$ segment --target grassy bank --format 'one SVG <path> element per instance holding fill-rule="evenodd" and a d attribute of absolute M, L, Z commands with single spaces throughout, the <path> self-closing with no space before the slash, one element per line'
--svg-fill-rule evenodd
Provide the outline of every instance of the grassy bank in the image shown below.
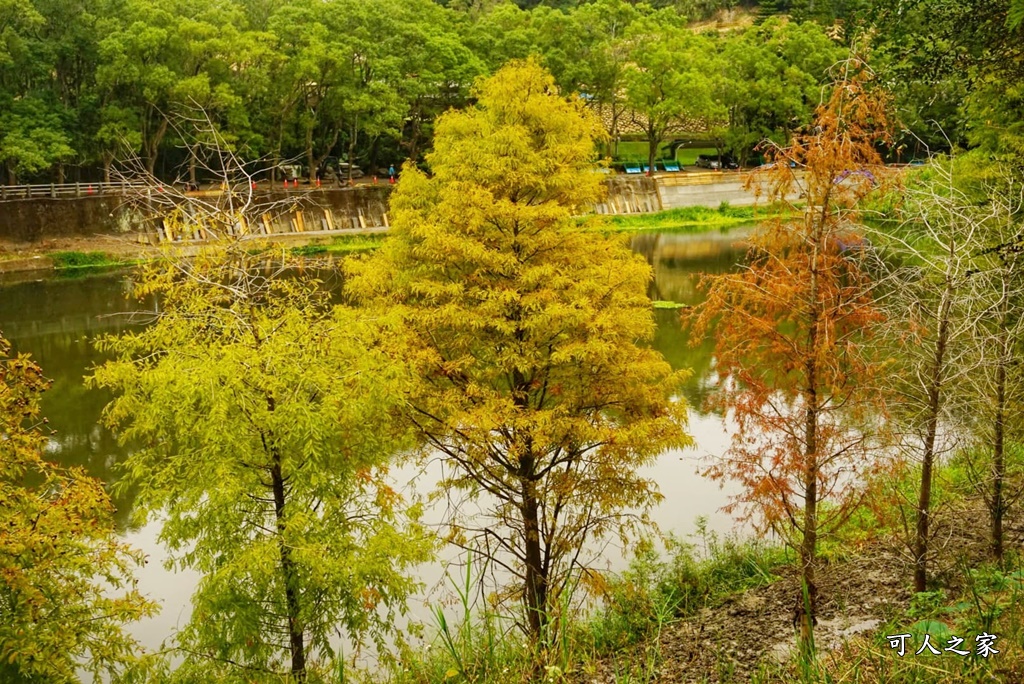
<path fill-rule="evenodd" d="M 630 231 L 682 232 L 697 233 L 715 229 L 723 229 L 794 214 L 788 206 L 774 205 L 760 207 L 748 206 L 733 206 L 723 202 L 718 208 L 700 206 L 684 207 L 646 214 L 618 215 L 605 217 L 612 230 L 625 232 Z"/>
<path fill-rule="evenodd" d="M 1024 682 L 1024 560 L 1015 549 L 1000 566 L 987 559 L 985 510 L 965 466 L 955 459 L 937 472 L 935 534 L 948 542 L 937 547 L 929 591 L 916 594 L 910 590 L 912 569 L 905 559 L 898 490 L 912 489 L 920 473 L 909 467 L 890 482 L 890 503 L 864 510 L 849 523 L 842 537 L 823 545 L 818 580 L 821 600 L 814 658 L 801 657 L 795 648 L 792 605 L 800 581 L 794 552 L 756 540 L 723 539 L 708 531 L 702 521 L 687 543 L 670 537 L 660 553 L 650 546 L 640 548 L 626 572 L 590 577 L 586 583 L 591 610 L 573 612 L 565 600 L 558 614 L 570 616 L 561 636 L 536 653 L 527 648 L 512 619 L 490 608 L 481 613 L 471 609 L 473 575 L 454 582 L 458 600 L 455 606 L 434 607 L 435 623 L 426 627 L 431 639 L 402 653 L 401 665 L 367 679 L 376 683 L 403 684 L 453 683 L 458 684 L 564 683 L 655 684 L 666 682 L 701 682 L 727 684 L 953 684 L 961 682 Z M 985 635 L 996 652 L 980 656 L 978 637 Z M 903 656 L 891 644 L 893 635 L 908 635 Z M 939 656 L 923 647 L 925 635 Z M 1015 513 L 1014 530 L 1022 519 Z M 577 586 L 575 600 L 585 591 Z"/>
<path fill-rule="evenodd" d="M 640 547 L 626 572 L 590 576 L 585 589 L 579 584 L 572 595 L 561 600 L 558 611 L 563 617 L 573 613 L 571 606 L 583 598 L 593 607 L 580 618 L 568 620 L 561 634 L 537 652 L 527 648 L 512 619 L 491 608 L 476 613 L 471 606 L 475 577 L 472 573 L 451 582 L 457 598 L 454 608 L 434 606 L 434 624 L 426 626 L 433 640 L 403 652 L 400 665 L 369 681 L 397 684 L 432 684 L 438 682 L 485 684 L 510 684 L 520 682 L 606 682 L 638 684 L 655 682 L 663 664 L 661 641 L 671 624 L 721 605 L 731 597 L 774 581 L 776 569 L 792 562 L 785 549 L 755 541 L 741 542 L 731 538 L 723 539 L 706 529 L 705 521 L 699 521 L 696 541 L 691 544 L 669 536 L 664 553 L 657 552 L 650 544 Z"/>
<path fill-rule="evenodd" d="M 52 261 L 55 270 L 63 274 L 79 274 L 133 265 L 139 263 L 139 259 L 130 259 L 99 251 L 55 251 L 48 255 Z"/>
<path fill-rule="evenodd" d="M 335 236 L 328 242 L 315 243 L 291 248 L 291 254 L 298 256 L 309 257 L 336 254 L 345 254 L 362 252 L 377 249 L 382 243 L 386 234 L 380 233 L 374 234 L 346 235 Z"/>

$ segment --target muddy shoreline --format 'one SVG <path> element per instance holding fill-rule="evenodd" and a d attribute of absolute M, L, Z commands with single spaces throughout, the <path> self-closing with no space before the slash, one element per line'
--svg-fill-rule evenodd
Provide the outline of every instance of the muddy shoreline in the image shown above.
<path fill-rule="evenodd" d="M 25 274 L 37 277 L 64 271 L 52 256 L 63 252 L 102 253 L 110 257 L 111 266 L 156 258 L 171 248 L 177 253 L 186 255 L 204 245 L 203 241 L 183 241 L 151 245 L 143 234 L 125 236 L 101 235 L 60 237 L 28 243 L 0 242 L 0 275 Z M 338 237 L 379 234 L 387 231 L 383 226 L 363 229 L 352 229 L 341 231 L 315 231 L 300 233 L 276 233 L 270 236 L 256 235 L 250 239 L 261 239 L 276 245 L 298 247 L 313 244 L 327 243 Z"/>

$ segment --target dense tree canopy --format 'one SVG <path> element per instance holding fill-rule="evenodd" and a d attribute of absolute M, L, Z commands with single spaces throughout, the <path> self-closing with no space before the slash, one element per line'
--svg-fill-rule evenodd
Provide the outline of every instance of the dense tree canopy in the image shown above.
<path fill-rule="evenodd" d="M 0 159 L 7 183 L 108 177 L 118 161 L 134 155 L 165 180 L 195 176 L 195 164 L 181 138 L 195 135 L 187 115 L 201 106 L 244 158 L 269 164 L 290 160 L 316 173 L 347 159 L 372 171 L 409 158 L 419 162 L 431 143 L 434 120 L 448 108 L 465 106 L 473 80 L 511 60 L 536 56 L 565 92 L 580 92 L 601 115 L 613 145 L 623 134 L 649 141 L 672 136 L 675 129 L 744 158 L 766 137 L 780 142 L 809 122 L 829 66 L 843 57 L 844 45 L 867 39 L 874 49 L 869 60 L 897 96 L 906 129 L 904 156 L 919 156 L 952 142 L 1011 150 L 1019 148 L 1021 33 L 1012 1 L 930 0 L 918 3 L 845 2 L 763 1 L 757 13 L 715 29 L 698 22 L 716 11 L 751 3 L 711 0 L 640 3 L 619 0 L 555 3 L 480 3 L 384 0 L 269 3 L 256 0 L 221 0 L 211 3 L 134 0 L 105 0 L 87 5 L 56 0 L 10 0 L 0 5 Z"/>

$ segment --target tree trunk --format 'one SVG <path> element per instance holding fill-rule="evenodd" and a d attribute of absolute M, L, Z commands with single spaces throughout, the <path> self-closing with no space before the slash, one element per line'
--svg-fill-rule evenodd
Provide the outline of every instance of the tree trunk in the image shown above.
<path fill-rule="evenodd" d="M 817 592 L 816 585 L 816 545 L 818 533 L 817 520 L 817 505 L 818 501 L 817 482 L 818 465 L 817 456 L 817 422 L 818 414 L 816 390 L 812 388 L 808 393 L 808 402 L 814 402 L 806 407 L 805 420 L 805 453 L 803 534 L 799 551 L 801 568 L 801 591 L 796 612 L 800 630 L 800 646 L 802 651 L 809 651 L 813 640 L 813 629 L 816 623 Z M 808 364 L 809 378 L 814 379 L 815 364 L 812 359 Z"/>
<path fill-rule="evenodd" d="M 805 435 L 804 458 L 804 504 L 801 545 L 799 551 L 801 570 L 801 592 L 795 613 L 795 620 L 800 626 L 800 652 L 807 654 L 813 650 L 813 630 L 816 623 L 816 612 L 817 594 L 815 573 L 816 565 L 816 546 L 818 533 L 817 506 L 818 501 L 817 478 L 819 464 L 818 457 L 817 430 L 820 411 L 817 401 L 817 325 L 819 321 L 817 254 L 820 245 L 823 225 L 818 225 L 815 230 L 815 252 L 812 257 L 809 299 L 808 326 L 805 369 L 805 387 L 804 392 L 805 410 L 804 431 Z M 826 219 L 822 216 L 822 224 Z"/>
<path fill-rule="evenodd" d="M 348 165 L 347 170 L 347 182 L 350 187 L 353 183 L 353 159 L 357 141 L 358 127 L 358 115 L 355 115 L 351 128 L 351 134 L 349 138 L 349 142 L 347 156 L 347 161 Z"/>
<path fill-rule="evenodd" d="M 315 174 L 316 170 L 315 165 L 315 158 L 313 148 L 313 127 L 312 124 L 307 127 L 306 138 L 306 155 L 308 171 L 308 179 L 312 182 L 315 178 Z"/>
<path fill-rule="evenodd" d="M 1002 565 L 1004 555 L 1003 520 L 1005 510 L 1004 493 L 1005 471 L 1004 448 L 1004 423 L 1006 396 L 1006 381 L 1009 345 L 1005 314 L 1000 335 L 1000 355 L 997 368 L 996 387 L 996 408 L 994 426 L 993 465 L 992 520 L 992 553 L 995 560 Z"/>
<path fill-rule="evenodd" d="M 418 97 L 410 110 L 409 116 L 410 126 L 409 142 L 407 146 L 409 159 L 415 164 L 419 149 L 422 126 L 422 104 Z M 370 170 L 372 175 L 376 175 L 373 171 L 378 166 L 377 161 L 376 154 L 374 154 Z"/>
<path fill-rule="evenodd" d="M 612 152 L 612 158 L 618 158 L 618 146 L 620 141 L 619 128 L 619 121 L 625 107 L 617 107 L 616 98 L 613 96 L 611 104 L 611 109 L 612 113 L 611 120 Z"/>
<path fill-rule="evenodd" d="M 306 672 L 304 646 L 304 635 L 300 615 L 298 579 L 290 548 L 285 541 L 286 526 L 285 507 L 286 500 L 285 481 L 282 472 L 280 451 L 271 447 L 272 463 L 270 470 L 274 501 L 276 525 L 282 573 L 284 580 L 291 660 L 291 673 L 299 683 L 306 680 Z"/>
<path fill-rule="evenodd" d="M 111 169 L 113 161 L 113 154 L 104 153 L 102 158 L 103 170 L 103 176 L 104 182 L 108 183 L 111 182 Z"/>
<path fill-rule="evenodd" d="M 281 156 L 283 144 L 283 133 L 284 123 L 282 117 L 279 121 L 273 153 L 272 166 L 270 174 L 270 179 L 271 183 L 276 183 L 278 179 L 277 175 L 279 167 L 282 162 Z"/>
<path fill-rule="evenodd" d="M 648 155 L 648 170 L 647 175 L 651 175 L 654 171 L 654 162 L 657 152 L 658 145 L 660 141 L 659 137 L 651 126 L 648 131 L 648 144 L 649 148 Z"/>
<path fill-rule="evenodd" d="M 145 162 L 146 171 L 150 176 L 154 176 L 159 150 L 159 146 L 166 132 L 168 125 L 168 120 L 160 114 L 161 120 L 155 132 L 145 140 L 144 145 L 146 155 Z"/>
<path fill-rule="evenodd" d="M 535 484 L 532 480 L 522 479 L 523 501 L 522 510 L 525 538 L 526 579 L 525 584 L 525 602 L 528 615 L 528 626 L 531 639 L 535 644 L 541 638 L 548 619 L 547 592 L 547 578 L 542 559 L 539 518 L 539 504 L 534 492 Z"/>
<path fill-rule="evenodd" d="M 943 374 L 943 366 L 947 343 L 949 319 L 952 296 L 952 284 L 948 276 L 939 309 L 938 331 L 933 362 L 928 390 L 928 409 L 917 517 L 914 548 L 915 563 L 914 574 L 914 592 L 926 592 L 931 487 L 938 422 L 941 404 L 941 393 Z"/>
<path fill-rule="evenodd" d="M 197 189 L 198 187 L 196 177 L 196 163 L 195 154 L 190 150 L 189 157 L 189 165 L 188 163 L 189 179 L 190 189 Z"/>

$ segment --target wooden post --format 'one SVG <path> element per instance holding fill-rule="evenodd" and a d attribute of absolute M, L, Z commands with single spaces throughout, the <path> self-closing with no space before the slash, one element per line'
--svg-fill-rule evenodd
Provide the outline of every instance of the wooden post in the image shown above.
<path fill-rule="evenodd" d="M 53 182 L 50 185 L 50 197 L 55 199 L 57 197 L 56 192 L 56 186 Z"/>
<path fill-rule="evenodd" d="M 300 210 L 295 212 L 296 222 L 298 232 L 305 232 L 304 220 L 303 217 L 303 212 Z"/>
<path fill-rule="evenodd" d="M 77 197 L 81 197 L 81 190 L 80 183 L 76 182 L 75 185 L 75 196 Z"/>
<path fill-rule="evenodd" d="M 331 231 L 335 230 L 332 213 L 328 208 L 324 210 L 325 219 L 327 227 L 327 230 Z"/>
<path fill-rule="evenodd" d="M 382 216 L 383 218 L 383 223 L 385 228 L 389 228 L 389 221 L 388 216 L 386 212 L 384 212 Z"/>
<path fill-rule="evenodd" d="M 263 230 L 266 235 L 270 235 L 272 231 L 271 229 L 270 218 L 268 213 L 264 213 L 261 218 L 262 218 Z"/>

